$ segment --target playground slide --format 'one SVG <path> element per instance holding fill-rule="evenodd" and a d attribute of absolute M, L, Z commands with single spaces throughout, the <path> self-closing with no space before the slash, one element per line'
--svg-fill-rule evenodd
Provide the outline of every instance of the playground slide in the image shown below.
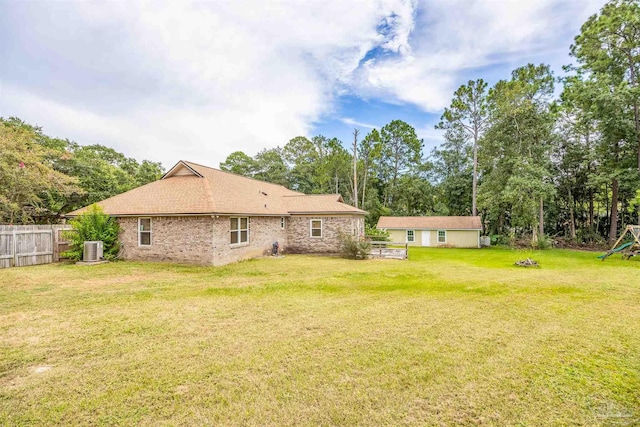
<path fill-rule="evenodd" d="M 599 259 L 603 260 L 607 258 L 609 256 L 613 254 L 621 251 L 629 247 L 635 243 L 633 242 L 628 242 L 621 245 L 620 246 L 609 251 L 605 254 L 598 256 Z"/>

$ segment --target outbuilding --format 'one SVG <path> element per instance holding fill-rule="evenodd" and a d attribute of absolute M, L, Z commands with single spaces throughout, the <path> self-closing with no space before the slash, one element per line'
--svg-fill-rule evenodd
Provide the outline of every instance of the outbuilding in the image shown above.
<path fill-rule="evenodd" d="M 388 231 L 393 242 L 404 242 L 411 246 L 465 248 L 480 248 L 480 237 L 482 229 L 480 216 L 419 216 L 407 217 L 381 216 L 376 228 Z"/>

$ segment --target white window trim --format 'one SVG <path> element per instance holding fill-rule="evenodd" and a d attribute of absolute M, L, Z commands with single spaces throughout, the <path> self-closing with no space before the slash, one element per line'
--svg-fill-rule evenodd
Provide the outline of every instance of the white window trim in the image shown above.
<path fill-rule="evenodd" d="M 323 237 L 323 220 L 321 219 L 311 219 L 310 222 L 310 237 L 318 239 Z M 314 231 L 313 222 L 315 221 L 319 221 L 320 223 L 320 236 L 313 236 L 313 229 Z"/>
<path fill-rule="evenodd" d="M 148 247 L 152 246 L 153 242 L 152 232 L 153 232 L 152 218 L 150 217 L 139 217 L 137 222 L 138 224 L 138 247 Z M 149 232 L 149 242 L 151 242 L 147 245 L 141 243 L 141 235 L 143 232 L 145 233 Z M 143 231 L 141 229 L 141 220 L 145 220 L 148 219 L 149 221 L 149 231 Z"/>
<path fill-rule="evenodd" d="M 406 243 L 414 243 L 415 241 L 416 230 L 410 229 L 412 230 L 408 229 L 406 231 Z M 409 240 L 409 232 L 410 232 L 414 233 L 411 235 L 413 236 L 412 240 Z"/>
<path fill-rule="evenodd" d="M 280 217 L 280 227 L 283 231 L 286 227 L 286 222 L 285 217 Z"/>
<path fill-rule="evenodd" d="M 448 236 L 447 230 L 437 230 L 436 234 L 436 238 L 437 244 L 447 244 Z M 440 241 L 440 238 L 439 234 L 440 232 L 444 232 L 444 241 Z"/>
<path fill-rule="evenodd" d="M 250 244 L 250 217 L 239 217 L 233 216 L 229 218 L 229 239 L 230 237 L 229 243 L 231 247 L 245 246 Z M 247 219 L 247 228 L 245 229 L 241 228 L 235 229 L 231 229 L 231 219 L 235 218 L 239 219 L 237 220 L 238 227 L 241 227 L 241 223 L 242 219 Z M 234 230 L 238 232 L 238 243 L 231 243 L 231 234 Z M 247 231 L 247 241 L 240 241 L 241 239 L 242 231 Z"/>

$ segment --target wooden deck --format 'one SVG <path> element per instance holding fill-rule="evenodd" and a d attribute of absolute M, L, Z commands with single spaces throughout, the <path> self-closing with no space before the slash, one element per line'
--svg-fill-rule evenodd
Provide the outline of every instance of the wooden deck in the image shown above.
<path fill-rule="evenodd" d="M 394 242 L 372 241 L 371 244 L 370 258 L 389 259 L 408 259 L 408 244 L 404 242 Z"/>

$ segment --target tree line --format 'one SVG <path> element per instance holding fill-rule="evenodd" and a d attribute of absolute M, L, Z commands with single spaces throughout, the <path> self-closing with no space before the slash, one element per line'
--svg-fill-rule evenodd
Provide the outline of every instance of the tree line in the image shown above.
<path fill-rule="evenodd" d="M 237 150 L 220 163 L 220 169 L 279 184 L 304 193 L 341 193 L 347 202 L 368 211 L 368 225 L 374 225 L 380 215 L 481 215 L 485 232 L 497 240 L 526 239 L 541 246 L 551 237 L 564 237 L 575 242 L 613 242 L 623 224 L 640 224 L 640 0 L 611 0 L 585 22 L 569 51 L 575 63 L 565 67 L 563 76 L 555 76 L 547 64 L 528 64 L 513 70 L 509 78 L 489 86 L 481 77 L 458 87 L 436 128 L 442 131 L 444 142 L 429 153 L 424 153 L 424 143 L 411 125 L 397 119 L 361 137 L 357 129 L 348 144 L 326 136 L 296 137 L 280 147 L 265 149 L 252 156 Z M 56 222 L 61 214 L 128 190 L 161 177 L 163 170 L 159 163 L 131 159 L 102 145 L 83 146 L 44 135 L 40 129 L 11 117 L 0 122 L 0 222 Z"/>
<path fill-rule="evenodd" d="M 481 78 L 471 81 L 457 89 L 436 128 L 443 131 L 444 143 L 423 157 L 423 144 L 410 124 L 395 120 L 378 130 L 374 129 L 360 140 L 355 130 L 352 150 L 347 150 L 339 140 L 322 136 L 294 138 L 282 147 L 262 150 L 253 158 L 242 152 L 232 153 L 220 166 L 225 170 L 281 184 L 306 193 L 340 192 L 348 202 L 367 210 L 369 223 L 374 224 L 380 215 L 482 215 L 485 231 L 500 240 L 525 238 L 538 245 L 546 244 L 548 238 L 562 236 L 573 241 L 594 242 L 614 241 L 622 224 L 640 224 L 640 13 L 639 0 L 612 0 L 584 23 L 569 52 L 576 63 L 565 68 L 563 77 L 554 76 L 548 65 L 528 64 L 513 70 L 509 79 L 501 80 L 491 87 Z"/>
<path fill-rule="evenodd" d="M 0 118 L 0 223 L 17 224 L 42 223 L 57 223 L 65 213 L 121 193 L 159 178 L 163 174 L 162 164 L 145 160 L 139 162 L 103 145 L 91 145 L 83 146 L 71 141 L 49 137 L 39 127 L 30 125 L 17 118 L 13 117 L 8 119 Z"/>

